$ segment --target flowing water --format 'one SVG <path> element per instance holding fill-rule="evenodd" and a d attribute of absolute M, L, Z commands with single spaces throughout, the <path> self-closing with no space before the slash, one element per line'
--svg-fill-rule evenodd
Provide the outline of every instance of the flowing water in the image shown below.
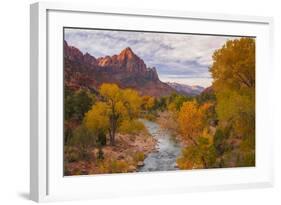
<path fill-rule="evenodd" d="M 151 153 L 145 158 L 144 162 L 144 166 L 140 167 L 138 171 L 140 172 L 149 171 L 158 171 L 179 170 L 176 166 L 176 160 L 178 156 L 180 153 L 180 146 L 178 142 L 169 134 L 169 132 L 162 130 L 158 124 L 157 123 L 142 119 L 141 121 L 142 121 L 150 134 L 157 140 L 156 151 L 155 151 Z"/>

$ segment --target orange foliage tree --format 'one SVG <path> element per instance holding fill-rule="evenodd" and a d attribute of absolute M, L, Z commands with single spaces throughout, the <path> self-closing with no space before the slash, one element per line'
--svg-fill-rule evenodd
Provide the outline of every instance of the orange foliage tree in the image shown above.
<path fill-rule="evenodd" d="M 214 154 L 213 139 L 211 135 L 208 130 L 208 117 L 207 113 L 212 104 L 206 103 L 201 106 L 200 107 L 196 101 L 189 101 L 184 103 L 183 104 L 178 115 L 178 122 L 180 131 L 183 138 L 189 142 L 189 145 L 184 149 L 183 149 L 181 157 L 177 161 L 180 168 L 184 169 L 201 167 L 206 168 L 210 167 L 214 162 L 215 158 Z"/>

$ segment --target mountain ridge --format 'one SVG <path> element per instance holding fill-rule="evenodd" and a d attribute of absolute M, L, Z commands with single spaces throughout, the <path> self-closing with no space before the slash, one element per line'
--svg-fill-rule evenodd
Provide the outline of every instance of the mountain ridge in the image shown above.
<path fill-rule="evenodd" d="M 166 82 L 167 84 L 176 90 L 180 93 L 185 95 L 189 95 L 193 96 L 198 95 L 203 92 L 205 88 L 201 86 L 197 85 L 189 85 L 173 82 Z"/>
<path fill-rule="evenodd" d="M 102 83 L 116 83 L 122 88 L 132 88 L 137 90 L 143 95 L 149 95 L 157 97 L 168 95 L 176 91 L 167 84 L 159 80 L 156 68 L 154 67 L 147 67 L 143 60 L 134 53 L 130 47 L 123 49 L 120 53 L 116 55 L 97 58 L 88 53 L 83 54 L 78 48 L 71 46 L 64 40 L 64 73 L 65 85 L 75 90 L 81 87 L 88 87 L 86 88 L 97 90 Z"/>

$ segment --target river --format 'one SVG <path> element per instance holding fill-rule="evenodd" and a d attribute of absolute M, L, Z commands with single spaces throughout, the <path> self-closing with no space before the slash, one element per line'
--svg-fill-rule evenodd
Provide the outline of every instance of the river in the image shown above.
<path fill-rule="evenodd" d="M 157 140 L 156 151 L 155 151 L 151 153 L 145 158 L 144 162 L 144 166 L 140 167 L 138 171 L 140 172 L 151 171 L 160 171 L 179 170 L 176 166 L 176 160 L 181 150 L 179 143 L 168 133 L 170 132 L 165 131 L 162 129 L 160 127 L 157 123 L 151 121 L 145 120 L 140 120 L 142 121 L 150 134 Z"/>

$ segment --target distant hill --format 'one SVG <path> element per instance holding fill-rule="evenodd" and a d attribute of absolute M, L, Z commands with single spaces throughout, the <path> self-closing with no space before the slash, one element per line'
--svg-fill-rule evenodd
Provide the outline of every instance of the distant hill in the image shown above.
<path fill-rule="evenodd" d="M 76 90 L 83 86 L 96 91 L 102 83 L 116 83 L 122 88 L 132 88 L 138 90 L 143 95 L 148 95 L 158 97 L 167 95 L 177 91 L 167 84 L 159 80 L 156 68 L 152 67 L 152 68 L 147 67 L 143 60 L 134 53 L 130 47 L 126 48 L 116 55 L 96 58 L 88 53 L 84 54 L 77 48 L 69 45 L 65 40 L 64 43 L 64 82 L 66 86 L 74 90 Z"/>
<path fill-rule="evenodd" d="M 209 94 L 213 94 L 214 92 L 213 88 L 214 87 L 210 86 L 206 88 L 202 91 L 202 93 Z"/>
<path fill-rule="evenodd" d="M 173 83 L 169 82 L 167 84 L 173 88 L 178 92 L 185 95 L 189 95 L 193 96 L 198 95 L 203 91 L 204 91 L 205 88 L 197 85 L 193 86 L 183 84 L 172 82 Z"/>

